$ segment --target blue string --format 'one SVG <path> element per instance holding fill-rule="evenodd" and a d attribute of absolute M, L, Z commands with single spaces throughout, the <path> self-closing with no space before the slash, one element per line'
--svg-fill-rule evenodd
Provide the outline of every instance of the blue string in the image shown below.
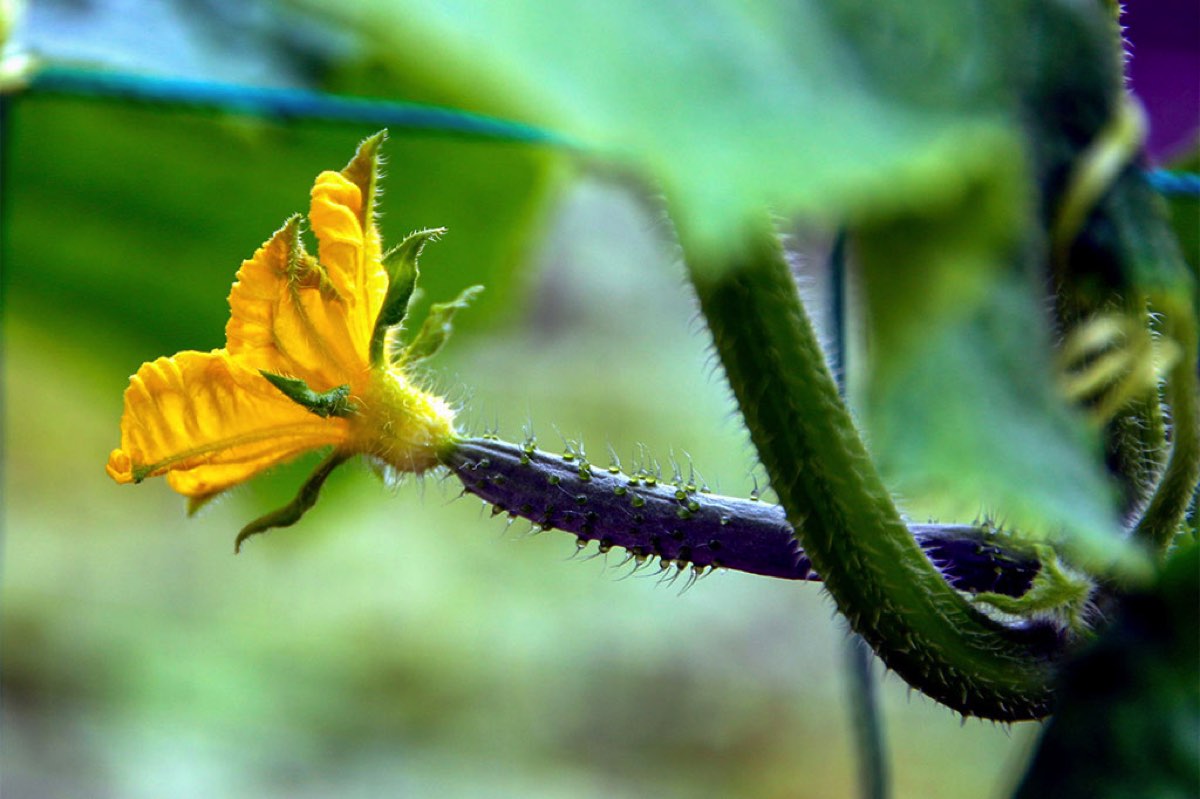
<path fill-rule="evenodd" d="M 34 92 L 109 97 L 129 100 L 167 103 L 284 119 L 314 119 L 443 132 L 469 137 L 577 148 L 567 137 L 531 125 L 437 106 L 331 94 L 296 88 L 266 88 L 214 82 L 106 72 L 47 65 L 29 80 L 28 88 Z"/>
<path fill-rule="evenodd" d="M 1200 173 L 1176 172 L 1160 169 L 1146 171 L 1146 177 L 1151 186 L 1160 193 L 1166 196 L 1189 197 L 1200 197 Z"/>
<path fill-rule="evenodd" d="M 106 97 L 216 109 L 227 112 L 287 119 L 317 119 L 447 133 L 466 137 L 549 145 L 573 149 L 583 149 L 578 143 L 561 134 L 523 123 L 437 106 L 333 94 L 294 88 L 267 88 L 215 82 L 108 72 L 52 65 L 41 68 L 29 82 L 28 87 L 35 92 Z M 1149 184 L 1162 195 L 1173 197 L 1200 197 L 1200 174 L 1156 169 L 1145 172 Z"/>

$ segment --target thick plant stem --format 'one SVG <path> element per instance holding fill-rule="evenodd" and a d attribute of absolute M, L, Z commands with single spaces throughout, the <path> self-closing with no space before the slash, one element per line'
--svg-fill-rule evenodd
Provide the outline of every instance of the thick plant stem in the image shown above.
<path fill-rule="evenodd" d="M 763 464 L 801 542 L 850 625 L 906 682 L 961 713 L 1008 721 L 1042 718 L 1051 709 L 1054 661 L 1050 653 L 1060 645 L 1056 634 L 1045 629 L 1005 627 L 979 613 L 948 585 L 913 540 L 869 456 L 839 396 L 775 235 L 765 227 L 748 238 L 732 262 L 714 263 L 697 253 L 689 253 L 689 268 L 713 341 Z"/>

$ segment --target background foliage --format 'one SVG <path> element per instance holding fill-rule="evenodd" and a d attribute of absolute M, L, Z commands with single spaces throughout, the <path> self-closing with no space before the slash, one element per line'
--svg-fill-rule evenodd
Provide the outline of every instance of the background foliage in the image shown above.
<path fill-rule="evenodd" d="M 306 201 L 313 175 L 341 165 L 370 128 L 242 117 L 31 94 L 10 103 L 4 145 L 5 570 L 2 592 L 3 790 L 14 795 L 161 796 L 486 795 L 845 796 L 854 784 L 838 619 L 815 588 L 730 574 L 711 577 L 681 596 L 648 580 L 619 581 L 598 562 L 563 564 L 574 543 L 553 533 L 531 538 L 480 516 L 476 502 L 433 480 L 389 492 L 365 469 L 345 469 L 329 482 L 327 499 L 297 528 L 262 538 L 234 560 L 231 537 L 245 521 L 286 500 L 311 463 L 279 470 L 190 520 L 163 483 L 122 490 L 104 477 L 128 373 L 161 353 L 221 346 L 229 284 L 239 262 Z M 1004 89 L 985 80 L 970 93 L 951 90 L 951 76 L 914 90 L 889 79 L 894 63 L 851 63 L 831 46 L 863 26 L 868 4 L 805 5 L 811 28 L 762 7 L 731 21 L 714 5 L 615 6 L 586 19 L 560 11 L 531 23 L 532 5 L 368 4 L 353 19 L 307 4 L 164 3 L 134 26 L 121 2 L 33 6 L 25 38 L 48 55 L 153 72 L 328 89 L 438 103 L 552 124 L 664 175 L 666 200 L 689 235 L 722 241 L 705 220 L 734 218 L 763 199 L 792 198 L 786 211 L 807 211 L 819 246 L 832 218 L 885 219 L 917 206 L 951 209 L 980 184 L 989 192 L 983 213 L 1020 213 L 1009 193 L 1011 132 L 996 116 Z M 426 301 L 446 299 L 473 282 L 488 285 L 428 378 L 462 404 L 468 430 L 498 424 L 511 437 L 528 417 L 548 446 L 562 433 L 629 455 L 640 442 L 661 457 L 686 450 L 714 488 L 744 495 L 753 485 L 754 462 L 693 314 L 657 195 L 545 148 L 392 130 L 382 208 L 384 240 L 394 242 L 414 228 L 443 225 L 451 230 L 422 260 Z M 1003 795 L 1014 779 L 1036 729 L 966 725 L 890 678 L 883 687 L 897 796 Z M 921 76 L 956 60 L 956 25 L 982 26 L 996 48 L 1022 21 L 963 19 L 949 2 L 928 12 L 945 24 L 915 51 Z M 644 79 L 647 53 L 694 94 L 663 97 Z M 1066 425 L 1060 464 L 1086 464 L 1087 435 Z M 990 296 L 998 278 L 984 266 L 971 286 L 949 286 L 947 296 Z M 710 102 L 750 76 L 764 87 L 734 108 Z M 570 30 L 592 30 L 597 49 L 563 52 Z M 812 133 L 811 150 L 798 151 L 791 132 L 802 121 Z M 913 32 L 889 31 L 876 49 L 891 52 Z M 995 241 L 954 243 L 986 260 Z M 807 286 L 819 280 L 821 247 L 815 246 Z M 715 42 L 724 57 L 691 69 Z M 573 70 L 550 71 L 548 58 L 568 58 Z M 946 451 L 913 456 L 946 466 Z M 793 34 L 806 46 L 780 49 Z"/>

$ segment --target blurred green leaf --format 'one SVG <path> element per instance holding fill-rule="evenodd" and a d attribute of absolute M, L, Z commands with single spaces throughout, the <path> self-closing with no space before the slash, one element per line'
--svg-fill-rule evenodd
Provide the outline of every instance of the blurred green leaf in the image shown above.
<path fill-rule="evenodd" d="M 1101 569 L 1120 559 L 1129 567 L 1141 561 L 1122 540 L 1113 487 L 1106 473 L 1099 434 L 1064 397 L 1053 362 L 1046 279 L 1047 255 L 1042 227 L 1055 213 L 1060 176 L 1114 109 L 1120 81 L 1111 24 L 1101 9 L 1046 3 L 1020 5 L 1022 28 L 1011 31 L 1011 50 L 994 50 L 1008 75 L 998 79 L 1013 92 L 1013 113 L 1026 127 L 1026 143 L 999 157 L 1028 164 L 1029 174 L 1019 181 L 1020 171 L 943 177 L 948 191 L 939 198 L 918 195 L 904 211 L 853 226 L 863 269 L 869 331 L 865 416 L 873 452 L 912 512 L 946 518 L 986 517 L 1022 536 L 1068 544 L 1076 561 Z"/>
<path fill-rule="evenodd" d="M 996 243 L 986 241 L 987 222 L 968 218 L 987 214 L 984 201 L 965 202 L 957 214 L 907 218 L 863 232 L 860 241 L 869 305 L 869 371 L 865 415 L 872 448 L 884 472 L 914 513 L 950 520 L 989 516 L 1002 526 L 1028 538 L 1074 541 L 1079 556 L 1093 564 L 1108 565 L 1124 551 L 1119 533 L 1113 489 L 1103 471 L 1099 439 L 1058 390 L 1050 356 L 1050 341 L 1037 282 L 995 255 Z"/>
<path fill-rule="evenodd" d="M 507 104 L 507 112 L 565 132 L 596 151 L 620 157 L 662 182 L 682 232 L 702 246 L 727 248 L 747 217 L 768 208 L 825 220 L 878 215 L 923 197 L 944 198 L 958 193 L 959 178 L 1009 174 L 1021 167 L 1010 156 L 1011 129 L 1000 116 L 1007 73 L 997 45 L 1022 22 L 1020 4 L 964 5 L 946 0 L 928 4 L 842 2 L 633 2 L 512 2 L 375 0 L 361 4 L 300 3 L 343 18 L 378 42 L 378 49 L 408 63 L 419 52 L 423 70 L 444 83 L 475 89 L 475 106 Z"/>

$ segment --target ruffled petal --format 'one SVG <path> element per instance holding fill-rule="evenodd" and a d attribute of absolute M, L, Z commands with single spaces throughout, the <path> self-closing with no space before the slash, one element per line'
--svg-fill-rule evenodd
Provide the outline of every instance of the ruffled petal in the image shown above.
<path fill-rule="evenodd" d="M 319 242 L 318 254 L 321 265 L 346 307 L 346 325 L 356 350 L 365 362 L 368 357 L 369 343 L 388 288 L 388 276 L 381 262 L 379 236 L 372 221 L 367 220 L 369 209 L 365 208 L 362 189 L 340 172 L 325 171 L 318 176 L 311 194 L 310 221 Z"/>
<path fill-rule="evenodd" d="M 249 367 L 301 378 L 314 390 L 322 391 L 347 383 L 357 387 L 367 368 L 366 354 L 358 346 L 347 325 L 347 304 L 316 260 L 306 253 L 301 242 L 298 217 L 293 217 L 248 260 L 242 263 L 229 297 L 231 317 L 226 329 L 227 351 Z"/>
<path fill-rule="evenodd" d="M 229 488 L 268 468 L 310 450 L 345 442 L 348 426 L 345 419 L 317 417 L 284 396 L 257 372 L 235 361 L 224 349 L 206 353 L 188 351 L 142 365 L 126 392 L 120 448 L 111 453 L 107 467 L 108 474 L 119 483 L 137 482 L 147 477 L 165 474 L 174 489 L 188 496 L 203 497 Z"/>

